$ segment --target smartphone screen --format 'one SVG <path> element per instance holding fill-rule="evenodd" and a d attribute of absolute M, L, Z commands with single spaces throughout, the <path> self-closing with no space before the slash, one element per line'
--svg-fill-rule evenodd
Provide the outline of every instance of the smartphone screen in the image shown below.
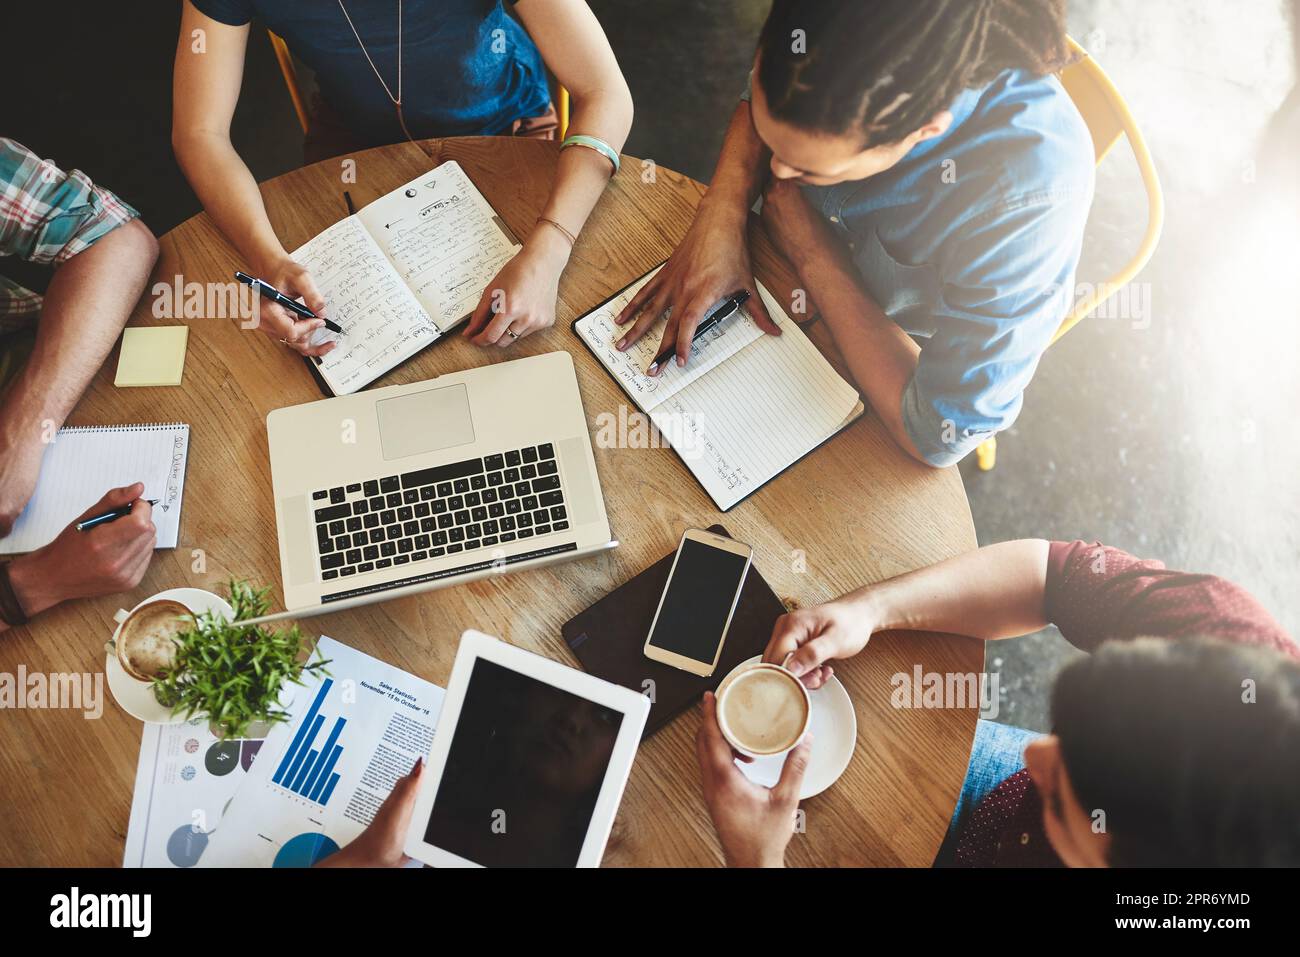
<path fill-rule="evenodd" d="M 747 557 L 688 538 L 683 540 L 673 573 L 666 590 L 654 629 L 650 636 L 648 645 L 707 664 L 714 660 L 747 566 Z"/>

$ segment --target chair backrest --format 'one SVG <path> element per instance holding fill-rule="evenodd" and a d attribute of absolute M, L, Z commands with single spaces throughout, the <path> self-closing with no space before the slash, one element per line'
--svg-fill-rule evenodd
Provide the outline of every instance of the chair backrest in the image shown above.
<path fill-rule="evenodd" d="M 1060 72 L 1059 79 L 1079 111 L 1089 129 L 1094 145 L 1095 162 L 1100 164 L 1122 137 L 1128 136 L 1148 198 L 1148 219 L 1145 233 L 1133 258 L 1109 280 L 1096 286 L 1076 303 L 1064 319 L 1053 338 L 1054 342 L 1136 276 L 1149 260 L 1159 240 L 1164 218 L 1163 194 L 1151 155 L 1144 138 L 1121 94 L 1099 64 L 1071 37 L 1068 44 L 1079 59 Z"/>
<path fill-rule="evenodd" d="M 275 55 L 302 129 L 306 134 L 308 127 L 308 115 L 304 98 L 299 87 L 296 70 L 291 54 L 285 41 L 268 29 L 268 35 Z M 559 139 L 564 140 L 569 123 L 570 103 L 569 91 L 556 81 L 553 85 L 559 126 Z"/>
<path fill-rule="evenodd" d="M 305 102 L 298 83 L 296 69 L 285 41 L 276 34 L 268 30 L 268 35 L 274 53 L 280 68 L 294 108 L 302 129 L 305 135 L 308 128 L 308 115 Z"/>

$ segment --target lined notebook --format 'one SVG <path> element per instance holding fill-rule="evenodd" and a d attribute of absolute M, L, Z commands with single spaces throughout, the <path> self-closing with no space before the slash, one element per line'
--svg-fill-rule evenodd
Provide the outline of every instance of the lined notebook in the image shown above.
<path fill-rule="evenodd" d="M 326 302 L 324 314 L 344 328 L 341 335 L 318 329 L 313 342 L 336 340 L 340 343 L 326 356 L 309 360 L 326 390 L 335 395 L 352 394 L 403 362 L 470 316 L 488 282 L 520 246 L 456 161 L 448 161 L 389 193 L 322 232 L 292 253 L 294 260 L 307 267 Z"/>
<path fill-rule="evenodd" d="M 189 425 L 173 423 L 112 426 L 66 427 L 58 431 L 43 458 L 37 489 L 7 537 L 0 539 L 0 554 L 16 554 L 32 551 L 49 543 L 71 522 L 102 498 L 108 490 L 143 481 L 145 488 L 142 498 L 159 500 L 153 511 L 158 548 L 174 548 L 177 544 L 190 432 Z"/>
<path fill-rule="evenodd" d="M 655 269 L 573 323 L 577 334 L 636 405 L 646 414 L 724 513 L 855 420 L 865 411 L 857 391 L 836 372 L 760 282 L 758 289 L 770 316 L 782 330 L 780 338 L 763 333 L 746 310 L 728 319 L 695 342 L 686 368 L 671 364 L 655 379 L 644 374 L 659 348 L 666 320 L 662 317 L 625 353 L 614 347 L 626 330 L 614 321 L 619 312 L 659 269 Z"/>

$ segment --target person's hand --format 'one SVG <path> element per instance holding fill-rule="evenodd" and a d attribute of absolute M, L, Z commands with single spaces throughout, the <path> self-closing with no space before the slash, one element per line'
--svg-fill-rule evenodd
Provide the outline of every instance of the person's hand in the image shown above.
<path fill-rule="evenodd" d="M 710 308 L 730 294 L 743 290 L 750 292 L 745 308 L 763 332 L 780 336 L 780 330 L 769 316 L 754 279 L 745 233 L 746 215 L 723 214 L 702 206 L 687 234 L 666 263 L 638 292 L 616 318 L 618 325 L 632 323 L 616 345 L 623 352 L 637 341 L 660 316 L 671 309 L 656 355 L 676 344 L 676 365 L 686 366 L 695 330 Z M 662 365 L 649 375 L 659 375 L 663 369 Z"/>
<path fill-rule="evenodd" d="M 0 536 L 7 536 L 35 490 L 46 446 L 39 441 L 39 431 L 33 426 L 30 441 L 18 440 L 0 446 Z"/>
<path fill-rule="evenodd" d="M 716 700 L 713 692 L 705 692 L 702 703 L 702 720 L 697 736 L 697 752 L 701 773 L 704 799 L 718 834 L 728 865 L 738 867 L 774 867 L 783 865 L 785 849 L 793 834 L 799 793 L 811 752 L 811 735 L 807 734 L 801 742 L 787 754 L 781 775 L 775 787 L 770 789 L 750 782 L 734 763 L 736 755 L 722 734 L 716 718 Z"/>
<path fill-rule="evenodd" d="M 568 258 L 569 249 L 567 241 L 557 230 L 542 224 L 520 251 L 507 262 L 485 288 L 462 335 L 479 346 L 507 347 L 537 331 L 551 327 L 554 323 L 559 279 Z"/>
<path fill-rule="evenodd" d="M 833 675 L 833 669 L 827 662 L 851 657 L 864 649 L 877 625 L 864 603 L 842 599 L 784 614 L 777 621 L 763 657 L 764 661 L 784 665 L 810 689 L 820 688 Z"/>
<path fill-rule="evenodd" d="M 765 188 L 760 219 L 766 232 L 777 248 L 798 273 L 804 262 L 811 259 L 842 258 L 844 254 L 844 245 L 834 234 L 823 216 L 810 205 L 799 186 L 792 181 L 772 179 Z"/>
<path fill-rule="evenodd" d="M 156 532 L 149 503 L 139 498 L 145 489 L 140 482 L 131 486 L 113 489 L 65 528 L 53 542 L 12 562 L 9 570 L 11 582 L 26 614 L 30 617 L 65 600 L 99 596 L 127 591 L 139 584 L 152 558 L 156 542 Z M 76 531 L 76 523 L 133 502 L 131 514 L 84 532 Z"/>
<path fill-rule="evenodd" d="M 317 315 L 317 319 L 303 319 L 287 309 L 260 296 L 256 296 L 260 330 L 275 340 L 305 356 L 322 356 L 333 350 L 339 344 L 334 339 L 312 346 L 312 339 L 315 332 L 324 326 L 323 317 L 326 304 L 307 269 L 286 255 L 267 266 L 257 276 L 270 284 L 290 298 L 299 299 Z"/>
<path fill-rule="evenodd" d="M 393 789 L 362 834 L 341 850 L 319 862 L 319 867 L 400 867 L 412 860 L 404 854 L 404 846 L 408 828 L 418 792 L 424 759 L 418 759 L 409 775 L 397 780 Z"/>

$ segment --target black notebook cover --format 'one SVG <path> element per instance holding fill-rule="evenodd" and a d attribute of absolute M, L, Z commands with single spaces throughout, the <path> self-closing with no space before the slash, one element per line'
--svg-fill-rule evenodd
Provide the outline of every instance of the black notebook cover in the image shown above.
<path fill-rule="evenodd" d="M 590 674 L 645 694 L 653 688 L 651 708 L 642 738 L 647 737 L 699 700 L 706 690 L 714 690 L 732 669 L 741 662 L 761 653 L 769 641 L 775 621 L 786 609 L 753 564 L 749 568 L 717 668 L 711 677 L 699 677 L 644 657 L 643 648 L 676 553 L 669 554 L 563 625 L 562 635 L 583 666 Z M 724 527 L 716 524 L 708 529 L 716 534 L 730 535 Z"/>

